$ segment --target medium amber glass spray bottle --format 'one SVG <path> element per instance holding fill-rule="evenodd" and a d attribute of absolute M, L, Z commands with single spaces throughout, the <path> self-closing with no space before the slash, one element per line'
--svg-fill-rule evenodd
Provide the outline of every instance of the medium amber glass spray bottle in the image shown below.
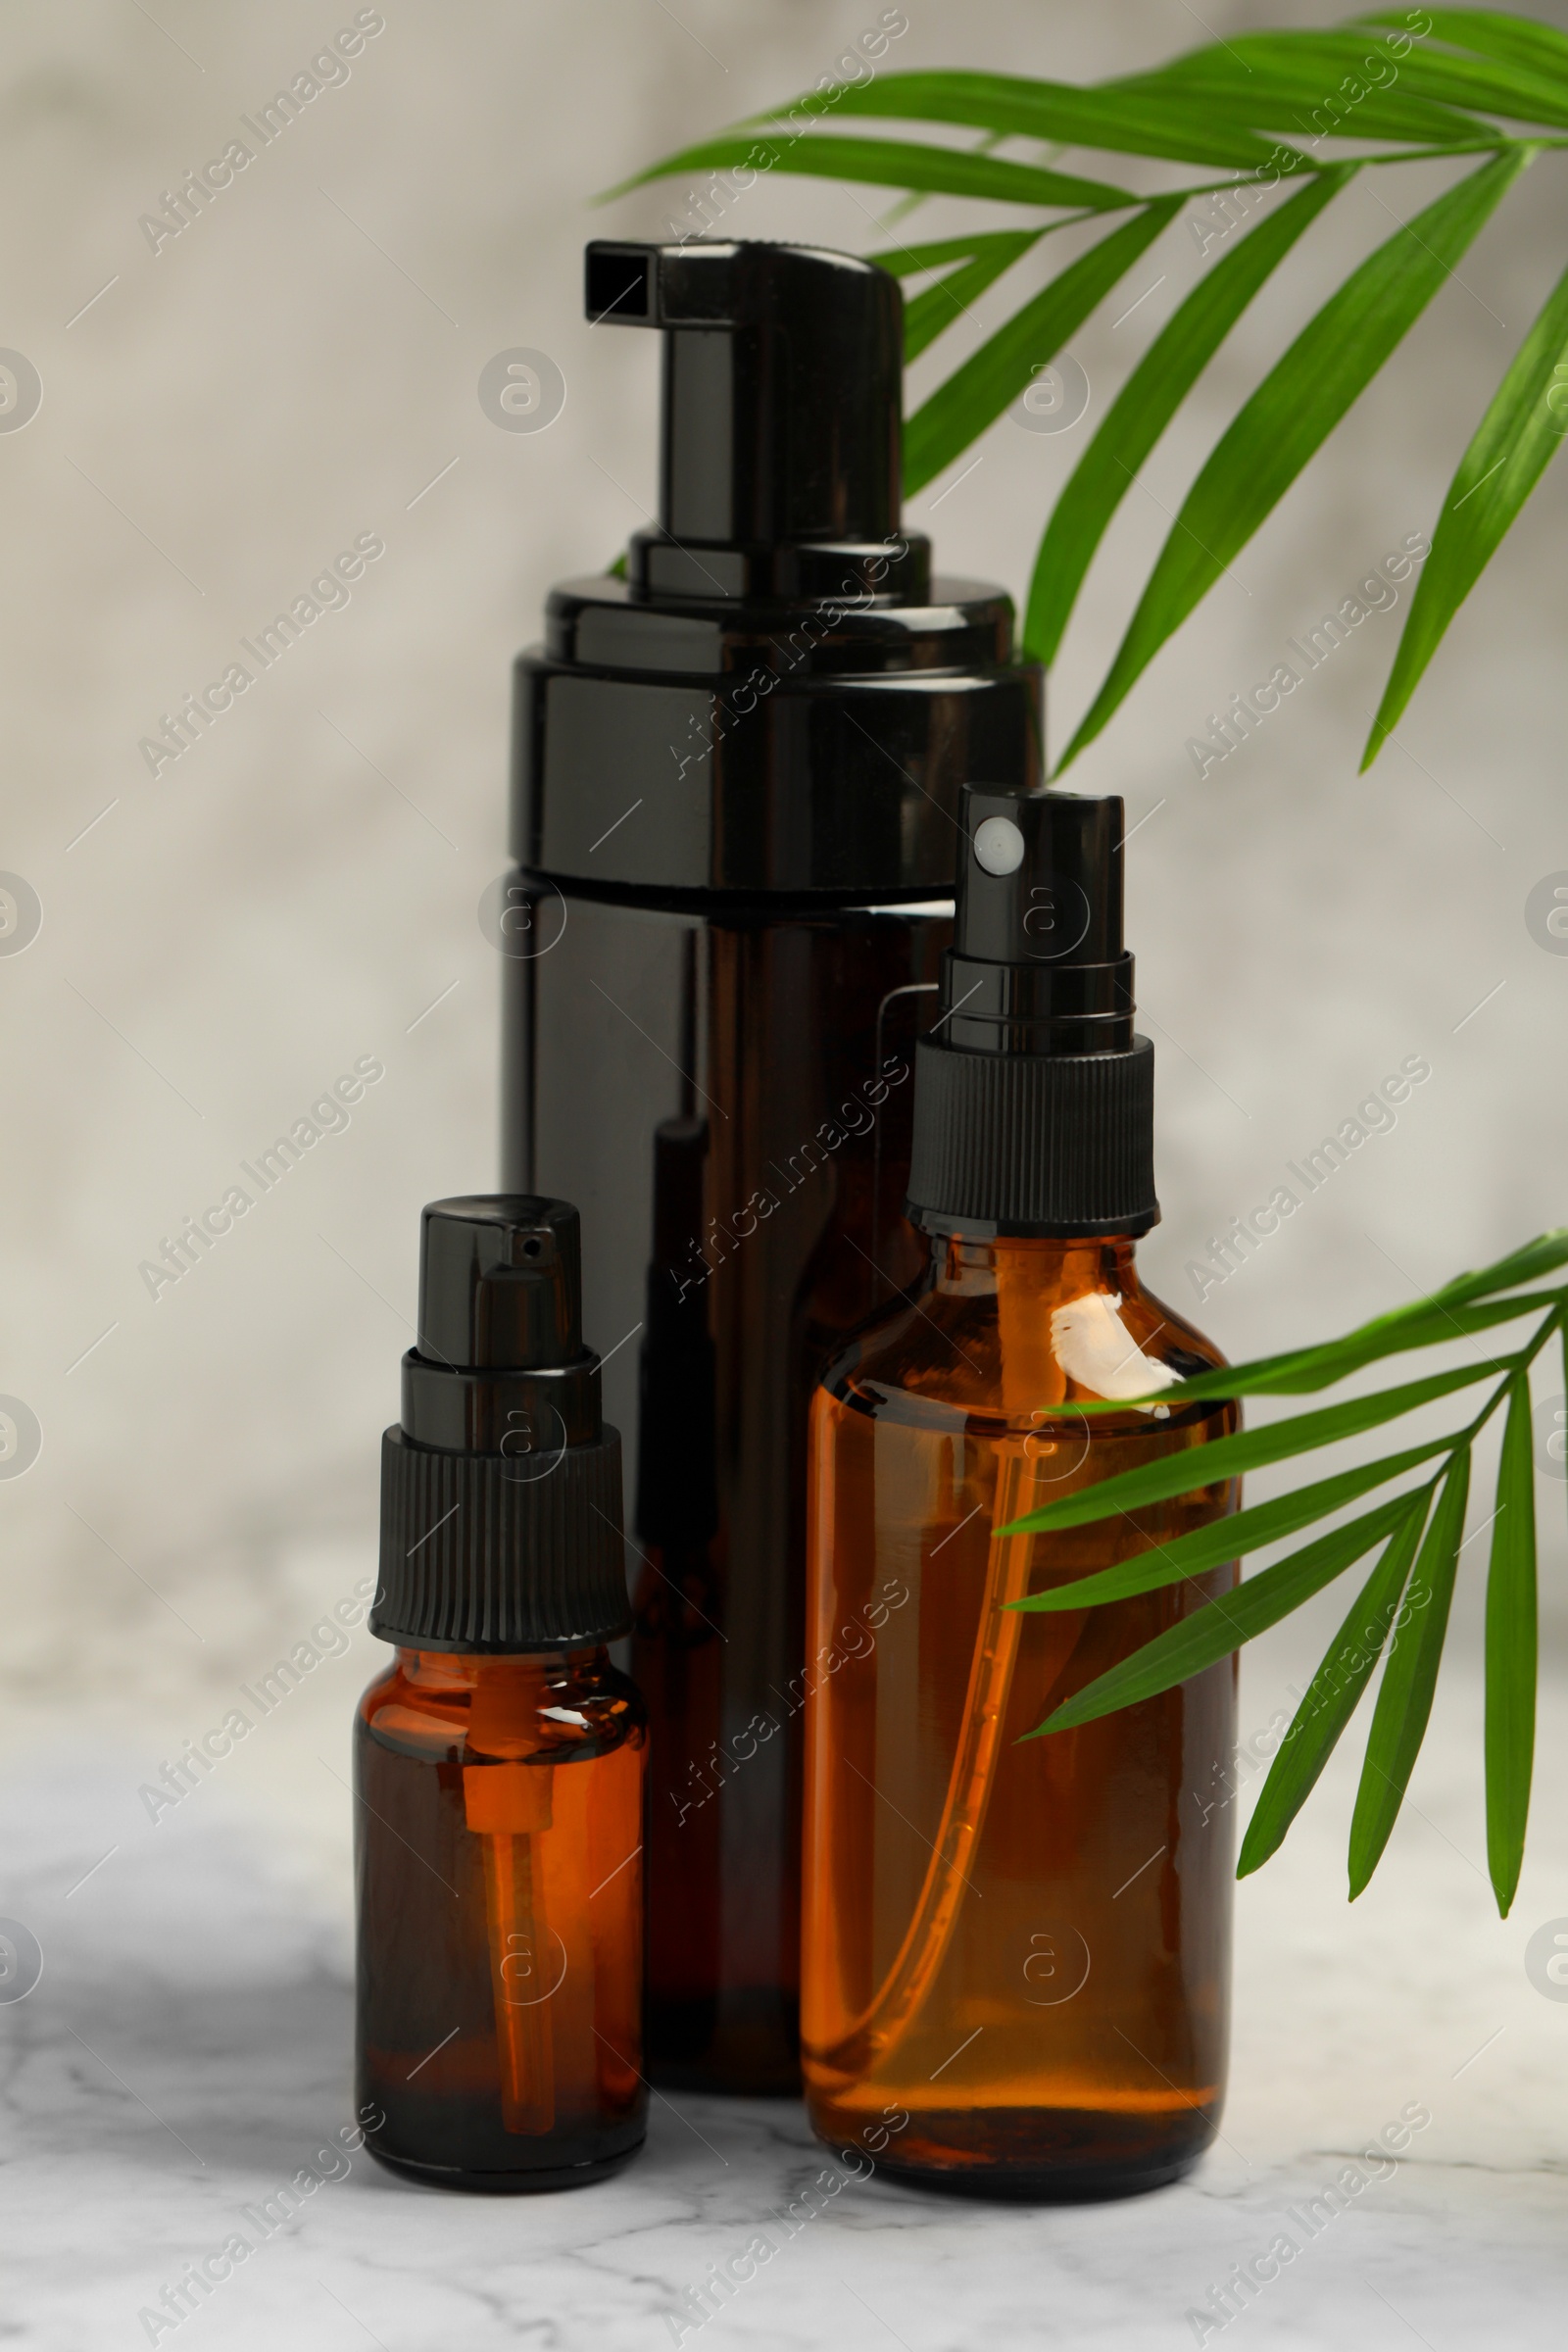
<path fill-rule="evenodd" d="M 387 2164 L 441 2185 L 503 2191 L 572 2186 L 612 2172 L 643 2142 L 648 2098 L 641 2072 L 645 1712 L 635 1685 L 611 1666 L 606 1643 L 627 1630 L 619 1436 L 600 1418 L 600 1358 L 582 1346 L 578 1213 L 567 1201 L 509 1195 L 441 1200 L 423 1210 L 417 1346 L 404 1357 L 402 1422 L 383 1439 L 381 1577 L 368 1628 L 397 1646 L 396 1660 L 364 1693 L 356 1725 L 359 2096 L 370 2151 Z"/>
<path fill-rule="evenodd" d="M 1121 800 L 969 789 L 964 792 L 956 929 L 937 1022 L 918 1048 L 909 1212 L 931 1241 L 925 1276 L 841 1356 L 817 1390 L 812 1412 L 803 2000 L 806 2084 L 814 2127 L 835 2145 L 860 2144 L 889 2110 L 908 2117 L 880 2161 L 893 2173 L 991 2194 L 1080 2198 L 1151 2187 L 1182 2174 L 1215 2135 L 1225 2069 L 1231 1873 L 1229 1815 L 1193 1797 L 1233 1751 L 1235 1671 L 1229 1661 L 1150 1701 L 1063 1735 L 1026 1738 L 1071 1692 L 1234 1581 L 1234 1567 L 1115 1605 L 1055 1615 L 1007 1605 L 1154 1545 L 1236 1507 L 1237 1482 L 1203 1483 L 1200 1446 L 1236 1426 L 1234 1405 L 1133 1402 L 1221 1360 L 1209 1344 L 1140 1287 L 1133 1244 L 1158 1217 L 1152 1182 L 1152 1047 L 1133 1031 L 1132 957 L 1122 949 Z M 1155 1510 L 1046 1537 L 999 1532 L 1047 1501 L 1178 1447 L 1195 1449 L 1193 1491 Z M 1127 1410 L 1086 1417 L 1077 1404 L 1127 1398 Z"/>

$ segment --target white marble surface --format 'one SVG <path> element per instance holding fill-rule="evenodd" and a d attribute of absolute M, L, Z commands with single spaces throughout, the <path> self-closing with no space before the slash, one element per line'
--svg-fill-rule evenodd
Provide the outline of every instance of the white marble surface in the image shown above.
<path fill-rule="evenodd" d="M 1241 1888 L 1234 2086 L 1218 2147 L 1187 2183 L 1122 2204 L 1059 2209 L 977 2207 L 871 2180 L 850 2181 L 788 2242 L 775 2218 L 829 2162 L 793 2103 L 656 2098 L 647 2152 L 619 2179 L 567 2196 L 466 2200 L 393 2180 L 360 2153 L 162 2344 L 430 2352 L 433 2345 L 652 2348 L 674 2340 L 664 2316 L 707 2270 L 769 2228 L 780 2251 L 702 2331 L 705 2343 L 799 2348 L 842 2340 L 926 2352 L 1045 2344 L 1157 2352 L 1199 2340 L 1188 2315 L 1236 2263 L 1254 2257 L 1409 2102 L 1431 2111 L 1395 2174 L 1371 2182 L 1222 2333 L 1225 2343 L 1323 2347 L 1560 2347 L 1568 2265 L 1568 2005 L 1541 1998 L 1522 1966 L 1530 1932 L 1568 1909 L 1568 1840 L 1543 1801 L 1515 1918 L 1491 1917 L 1472 1788 L 1480 1692 L 1462 1672 L 1444 1694 L 1410 1813 L 1370 1894 L 1347 1909 L 1341 1860 L 1353 1759 L 1338 1762 L 1279 1860 Z M 289 2179 L 345 2130 L 350 2112 L 343 1722 L 365 1657 L 337 1664 L 229 1786 L 213 1781 L 153 1828 L 134 1796 L 148 1760 L 136 1743 L 88 1732 L 14 1758 L 0 1827 L 0 1910 L 30 1925 L 45 1952 L 44 1976 L 28 1998 L 3 2006 L 5 2337 L 35 2352 L 111 2352 L 149 2340 L 137 2314 Z M 1248 1671 L 1242 1720 L 1263 1723 L 1298 1662 L 1281 1648 Z M 1559 1782 L 1568 1690 L 1554 1678 L 1544 1722 L 1541 1788 Z"/>

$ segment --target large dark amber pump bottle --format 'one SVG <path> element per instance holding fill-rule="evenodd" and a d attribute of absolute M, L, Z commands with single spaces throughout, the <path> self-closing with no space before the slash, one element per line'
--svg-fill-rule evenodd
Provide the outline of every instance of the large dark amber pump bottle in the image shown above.
<path fill-rule="evenodd" d="M 439 2185 L 508 2191 L 572 2186 L 614 2170 L 643 2142 L 647 2094 L 641 2075 L 644 1712 L 636 1687 L 610 1665 L 606 1643 L 627 1629 L 618 1434 L 600 1419 L 600 1358 L 582 1346 L 577 1211 L 563 1200 L 502 1195 L 442 1200 L 423 1210 L 417 1346 L 404 1357 L 402 1422 L 383 1439 L 381 1573 L 369 1630 L 398 1646 L 396 1660 L 364 1693 L 356 1723 L 359 2101 L 372 2154 Z"/>
<path fill-rule="evenodd" d="M 1030 781 L 1037 774 L 1041 671 L 1014 655 L 1012 605 L 1001 589 L 935 570 L 929 539 L 901 520 L 902 297 L 897 278 L 868 261 L 809 247 L 698 238 L 673 245 L 591 244 L 584 291 L 597 366 L 620 329 L 663 346 L 657 520 L 635 530 L 617 572 L 564 582 L 550 595 L 545 638 L 516 663 L 511 869 L 486 906 L 504 985 L 503 1183 L 572 1198 L 583 1215 L 589 1324 L 606 1337 L 606 1407 L 627 1438 L 628 1520 L 637 1554 L 632 1668 L 650 1709 L 648 2039 L 654 2079 L 757 2094 L 798 2085 L 800 1822 L 807 1419 L 814 1382 L 860 1319 L 916 1274 L 921 1245 L 905 1218 L 914 1039 L 935 1013 L 939 958 L 950 937 L 954 822 L 965 774 Z M 652 508 L 628 446 L 603 454 L 625 496 Z"/>
<path fill-rule="evenodd" d="M 1219 1360 L 1212 1347 L 1140 1287 L 1133 1244 L 1157 1218 L 1152 1168 L 1152 1049 L 1133 1032 L 1132 962 L 1121 941 L 1121 801 L 965 788 L 956 932 L 935 1028 L 918 1046 L 909 1212 L 930 1238 L 925 1275 L 830 1368 L 812 1403 L 802 2041 L 812 2122 L 834 2145 L 875 2144 L 887 2169 L 958 2189 L 1041 2197 L 1108 2195 L 1155 2185 L 1184 2172 L 1214 2136 L 1225 2079 L 1230 1888 L 1229 1816 L 1191 1797 L 1232 1751 L 1235 1683 L 1228 1661 L 1146 1703 L 1065 1734 L 1026 1739 L 1060 1700 L 1233 1580 L 1234 1568 L 1114 1605 L 1055 1615 L 1007 1606 L 1234 1509 L 1234 1482 L 1204 1483 L 1200 1447 L 1234 1426 L 1234 1406 L 1134 1403 Z M 1176 1447 L 1194 1449 L 1192 1492 L 1156 1510 L 1050 1536 L 999 1532 L 1047 1501 Z M 1090 1418 L 1074 1408 L 1085 1399 L 1128 1399 L 1127 1409 Z"/>

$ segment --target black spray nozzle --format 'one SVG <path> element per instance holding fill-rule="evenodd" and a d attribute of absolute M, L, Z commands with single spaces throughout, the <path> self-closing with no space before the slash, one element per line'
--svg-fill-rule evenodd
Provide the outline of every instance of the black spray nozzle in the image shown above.
<path fill-rule="evenodd" d="M 970 785 L 963 787 L 954 946 L 946 961 L 939 1032 L 952 1044 L 979 1051 L 1053 1054 L 1124 1050 L 1132 1042 L 1132 960 L 1122 946 L 1122 876 L 1123 802 L 1115 796 L 1094 798 L 1046 789 L 1018 792 Z"/>
<path fill-rule="evenodd" d="M 1158 1218 L 1152 1172 L 1152 1049 L 1133 1031 L 1133 957 L 1122 948 L 1123 802 L 1043 789 L 1016 792 L 967 784 L 961 793 L 954 947 L 944 957 L 940 1005 L 932 1029 L 918 1042 L 909 1196 L 910 1213 L 941 1227 L 1053 1236 L 1142 1233 Z"/>
<path fill-rule="evenodd" d="M 559 1369 L 582 1357 L 579 1217 L 567 1201 L 524 1195 L 455 1197 L 428 1204 L 422 1212 L 417 1338 L 418 1354 L 448 1367 L 522 1370 Z"/>
<path fill-rule="evenodd" d="M 959 818 L 968 844 L 957 880 L 955 953 L 965 957 L 1000 962 L 1104 963 L 1122 954 L 1122 864 L 1123 804 L 1118 797 L 1090 798 L 1048 789 L 1019 793 L 965 786 Z"/>
<path fill-rule="evenodd" d="M 897 280 L 874 264 L 835 252 L 774 244 L 696 240 L 671 246 L 592 242 L 586 252 L 585 311 L 594 323 L 642 325 L 665 330 L 660 520 L 663 532 L 677 541 L 735 546 L 887 540 L 899 527 L 903 303 Z"/>

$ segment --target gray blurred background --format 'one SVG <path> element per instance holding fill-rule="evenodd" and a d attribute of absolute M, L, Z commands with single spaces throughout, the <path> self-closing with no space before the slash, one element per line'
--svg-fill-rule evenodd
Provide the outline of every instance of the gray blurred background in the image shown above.
<path fill-rule="evenodd" d="M 377 1450 L 410 1341 L 420 1202 L 495 1182 L 498 966 L 476 913 L 503 857 L 510 665 L 556 577 L 605 565 L 655 502 L 655 339 L 589 329 L 580 313 L 581 245 L 589 234 L 663 235 L 696 187 L 676 180 L 594 211 L 594 194 L 663 152 L 812 84 L 882 13 L 870 0 L 390 0 L 348 74 L 156 255 L 138 221 L 301 71 L 353 8 L 67 0 L 9 20 L 0 167 L 8 233 L 0 339 L 39 371 L 42 408 L 0 441 L 4 819 L 0 864 L 38 894 L 42 930 L 1 964 L 7 1274 L 0 1387 L 37 1415 L 43 1449 L 26 1475 L 2 1481 L 5 1714 L 14 1788 L 89 1776 L 79 1865 L 114 1839 L 121 1872 L 176 1830 L 148 1824 L 135 1789 L 374 1568 Z M 1565 159 L 1547 156 L 1506 203 L 1394 364 L 1070 776 L 1080 788 L 1126 794 L 1133 841 L 1128 929 L 1158 1063 L 1163 1224 L 1144 1250 L 1151 1283 L 1239 1356 L 1341 1330 L 1568 1217 L 1563 1064 L 1568 964 L 1526 928 L 1531 888 L 1568 863 L 1562 804 L 1564 469 L 1549 474 L 1370 776 L 1354 772 L 1404 608 L 1373 613 L 1245 747 L 1200 779 L 1185 745 L 1409 534 L 1429 530 L 1460 449 L 1560 264 Z M 1102 675 L 1183 490 L 1234 408 L 1346 269 L 1446 182 L 1444 167 L 1363 175 L 1252 309 L 1127 500 L 1096 564 L 1050 691 L 1057 750 Z M 1147 258 L 1148 300 L 1075 343 L 1092 402 L 1073 432 L 1024 433 L 1006 418 L 909 508 L 946 568 L 1026 588 L 1041 521 L 1113 389 L 1198 273 L 1199 245 L 1180 224 Z M 352 1700 L 378 1658 L 362 1630 L 198 1800 L 340 1935 L 348 1802 L 335 1787 Z M 1140 69 L 1204 37 L 1183 0 L 966 0 L 962 8 L 910 1 L 889 68 L 963 65 L 1085 79 Z M 1250 1262 L 1199 1303 L 1188 1264 L 1410 1055 L 1432 1076 Z M 179 760 L 151 776 L 138 745 L 363 534 L 385 552 Z M 385 1071 L 274 1190 L 156 1301 L 137 1269 L 364 1056 Z M 772 174 L 724 217 L 725 232 L 880 251 L 892 195 Z M 498 430 L 477 397 L 485 363 L 519 345 L 555 361 L 567 396 L 547 431 Z M 1276 1863 L 1285 1942 L 1292 1883 L 1342 1944 L 1383 1900 L 1387 1957 L 1406 1933 L 1396 1887 L 1345 1914 L 1337 1813 L 1322 1858 Z M 1266 1722 L 1296 1656 L 1294 1628 L 1249 1665 L 1250 1721 Z M 1540 1481 L 1548 1616 L 1560 1609 L 1563 1486 Z M 1480 1747 L 1466 1695 L 1426 1771 L 1469 1779 Z M 1331 22 L 1329 8 L 1210 4 L 1215 28 Z M 1049 244 L 978 306 L 988 326 L 1060 263 Z M 1486 1888 L 1454 1860 L 1440 1905 L 1485 1936 Z M 975 339 L 966 323 L 913 371 L 918 398 Z M 950 233 L 970 216 L 945 199 L 914 215 L 921 237 Z M 1550 1857 L 1531 1919 L 1568 1909 Z"/>

